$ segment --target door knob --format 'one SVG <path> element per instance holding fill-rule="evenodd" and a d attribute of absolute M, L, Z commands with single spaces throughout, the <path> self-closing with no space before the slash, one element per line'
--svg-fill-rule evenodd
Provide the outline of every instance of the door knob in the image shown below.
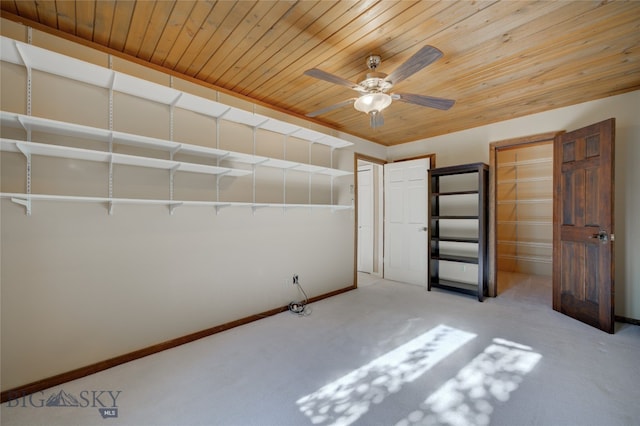
<path fill-rule="evenodd" d="M 590 238 L 593 238 L 598 239 L 602 242 L 604 242 L 608 241 L 608 234 L 606 231 L 602 230 L 597 233 L 591 235 Z"/>
<path fill-rule="evenodd" d="M 422 231 L 426 232 L 428 229 L 426 226 L 418 229 L 421 231 Z"/>

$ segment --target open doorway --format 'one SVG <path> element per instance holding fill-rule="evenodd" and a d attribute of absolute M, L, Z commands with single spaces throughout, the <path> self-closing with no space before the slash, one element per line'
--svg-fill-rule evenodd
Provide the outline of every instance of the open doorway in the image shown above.
<path fill-rule="evenodd" d="M 374 281 L 383 277 L 383 170 L 384 160 L 355 153 L 355 168 L 357 172 L 355 178 L 356 236 L 355 262 L 356 266 L 356 283 L 361 286 Z"/>
<path fill-rule="evenodd" d="M 413 236 L 411 241 L 401 235 L 397 238 L 389 236 L 391 228 L 385 221 L 394 216 L 394 212 L 389 213 L 384 203 L 389 192 L 394 199 L 394 191 L 387 192 L 385 180 L 386 176 L 385 168 L 390 164 L 383 160 L 356 153 L 354 157 L 354 168 L 357 172 L 354 179 L 355 217 L 355 243 L 354 258 L 356 267 L 354 269 L 354 281 L 357 286 L 371 284 L 382 278 L 410 282 L 410 280 L 390 276 L 390 272 L 397 271 L 399 262 L 409 271 L 414 271 L 418 262 L 427 263 L 427 227 L 426 204 L 427 190 L 423 187 L 420 191 L 424 197 L 424 219 L 420 226 L 410 223 L 409 227 L 419 234 L 418 239 L 422 240 L 424 255 L 420 255 L 409 242 L 417 239 Z M 435 165 L 435 153 L 422 156 L 398 160 L 392 164 L 403 164 L 401 176 L 407 175 L 410 184 L 414 184 L 418 176 L 414 173 L 419 173 L 422 181 L 427 182 L 427 170 Z M 393 255 L 384 252 L 390 248 L 389 243 L 390 239 L 393 247 L 393 241 L 400 241 L 402 245 L 406 243 L 405 257 Z M 390 258 L 409 260 L 408 265 L 397 261 L 391 264 L 387 263 Z M 413 163 L 426 161 L 426 167 L 419 167 Z M 413 186 L 405 191 L 407 196 L 414 190 Z M 406 199 L 414 200 L 416 196 L 411 196 Z M 423 271 L 425 281 L 428 273 Z M 418 216 L 411 214 L 411 220 Z M 417 203 L 407 203 L 412 206 Z"/>
<path fill-rule="evenodd" d="M 491 143 L 490 147 L 491 175 L 490 180 L 492 198 L 490 218 L 493 229 L 490 240 L 491 261 L 490 270 L 490 294 L 495 296 L 521 291 L 529 297 L 537 297 L 546 303 L 551 301 L 553 221 L 553 142 L 557 132 Z M 514 290 L 516 284 L 527 288 Z"/>

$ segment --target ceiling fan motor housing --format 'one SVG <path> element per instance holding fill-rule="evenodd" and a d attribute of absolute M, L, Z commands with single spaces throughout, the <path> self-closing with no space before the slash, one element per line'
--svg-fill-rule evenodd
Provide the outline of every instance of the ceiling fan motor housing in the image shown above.
<path fill-rule="evenodd" d="M 384 73 L 372 71 L 374 72 L 367 73 L 362 81 L 361 80 L 358 84 L 369 92 L 385 92 L 392 87 L 392 83 L 384 79 L 388 76 Z"/>
<path fill-rule="evenodd" d="M 368 68 L 373 71 L 380 65 L 381 61 L 381 57 L 378 55 L 370 55 L 367 59 L 366 63 L 367 63 Z"/>

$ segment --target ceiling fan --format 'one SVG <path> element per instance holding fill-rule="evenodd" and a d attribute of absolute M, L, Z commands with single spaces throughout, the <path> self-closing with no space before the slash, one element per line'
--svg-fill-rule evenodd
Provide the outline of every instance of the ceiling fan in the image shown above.
<path fill-rule="evenodd" d="M 443 110 L 447 110 L 455 104 L 453 100 L 408 93 L 386 93 L 398 83 L 434 62 L 443 55 L 440 50 L 427 44 L 402 64 L 389 75 L 375 71 L 382 61 L 379 55 L 372 55 L 367 58 L 367 65 L 370 71 L 361 82 L 356 83 L 316 68 L 307 70 L 303 74 L 322 80 L 347 87 L 360 93 L 359 97 L 349 99 L 307 114 L 308 117 L 315 117 L 345 106 L 353 104 L 356 110 L 364 112 L 370 116 L 370 124 L 372 128 L 380 127 L 385 123 L 381 112 L 390 105 L 393 100 Z"/>

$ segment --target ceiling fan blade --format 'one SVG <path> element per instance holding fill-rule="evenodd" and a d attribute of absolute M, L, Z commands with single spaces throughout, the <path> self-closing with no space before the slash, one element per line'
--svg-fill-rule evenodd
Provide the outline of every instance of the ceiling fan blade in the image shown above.
<path fill-rule="evenodd" d="M 359 85 L 355 83 L 343 78 L 316 68 L 305 70 L 304 74 L 318 79 L 326 81 L 331 83 L 348 87 L 354 90 L 362 91 L 362 89 Z"/>
<path fill-rule="evenodd" d="M 355 102 L 356 98 L 352 98 L 345 101 L 332 105 L 326 107 L 310 113 L 306 114 L 307 117 L 315 117 L 345 106 L 352 104 Z"/>
<path fill-rule="evenodd" d="M 394 93 L 392 96 L 393 99 L 404 102 L 437 109 L 444 110 L 448 110 L 455 104 L 455 100 L 434 97 L 408 93 Z"/>
<path fill-rule="evenodd" d="M 427 45 L 423 47 L 411 57 L 385 78 L 385 81 L 391 82 L 394 85 L 407 78 L 440 58 L 443 54 L 440 50 L 430 45 Z"/>

